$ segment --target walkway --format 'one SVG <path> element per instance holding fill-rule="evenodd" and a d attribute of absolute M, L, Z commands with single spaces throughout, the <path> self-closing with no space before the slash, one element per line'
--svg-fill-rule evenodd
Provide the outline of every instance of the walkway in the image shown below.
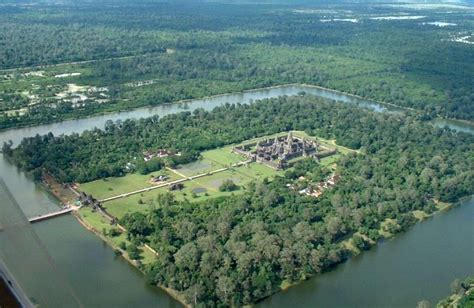
<path fill-rule="evenodd" d="M 173 181 L 150 187 L 145 188 L 127 193 L 122 194 L 99 200 L 100 203 L 103 203 L 122 198 L 128 197 L 132 195 L 138 194 L 161 188 L 188 181 L 211 175 L 229 170 L 229 169 L 242 166 L 252 162 L 253 161 L 249 160 L 234 164 L 229 167 L 227 167 L 200 174 L 192 176 L 187 176 L 178 172 L 174 169 L 168 168 L 167 169 L 184 178 Z"/>
<path fill-rule="evenodd" d="M 41 215 L 34 217 L 28 219 L 30 223 L 33 223 L 41 221 L 60 216 L 70 213 L 70 212 L 79 210 L 82 207 L 80 206 L 69 206 L 69 207 L 53 212 L 47 214 Z"/>

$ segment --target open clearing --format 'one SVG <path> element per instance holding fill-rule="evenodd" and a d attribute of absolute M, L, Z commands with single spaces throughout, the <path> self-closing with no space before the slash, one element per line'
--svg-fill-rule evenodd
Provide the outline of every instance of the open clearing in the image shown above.
<path fill-rule="evenodd" d="M 117 227 L 112 226 L 101 214 L 95 213 L 88 207 L 83 207 L 79 213 L 82 219 L 88 226 L 93 228 L 93 231 L 99 234 L 108 233 L 113 229 L 117 229 Z M 118 249 L 121 242 L 124 242 L 127 246 L 131 244 L 127 239 L 125 233 L 121 232 L 118 236 L 106 236 L 107 241 L 114 249 Z M 143 247 L 139 247 L 140 255 L 141 259 L 140 260 L 142 264 L 149 264 L 153 262 L 156 257 L 153 252 Z"/>
<path fill-rule="evenodd" d="M 218 188 L 218 183 L 222 183 L 225 179 L 231 178 L 239 186 L 249 183 L 252 179 L 240 175 L 231 169 L 220 173 L 208 176 L 195 180 L 183 182 L 184 186 L 182 190 L 172 192 L 176 200 L 182 201 L 187 200 L 195 202 L 202 201 L 212 198 L 227 196 L 243 192 L 245 188 L 241 187 L 239 190 L 232 192 L 220 192 Z M 157 200 L 158 196 L 170 192 L 166 186 L 155 190 L 134 195 L 104 203 L 104 208 L 113 216 L 120 218 L 127 214 L 135 212 L 140 212 L 145 213 L 152 207 L 156 207 L 160 206 Z M 202 191 L 198 193 L 195 191 Z"/>
<path fill-rule="evenodd" d="M 167 182 L 177 180 L 182 178 L 178 174 L 163 170 L 161 171 L 153 172 L 147 175 L 143 175 L 135 173 L 122 177 L 114 177 L 98 180 L 80 185 L 79 189 L 84 192 L 92 195 L 97 199 L 102 199 L 148 187 L 156 186 L 149 182 L 150 178 L 161 175 L 165 175 L 169 177 Z"/>
<path fill-rule="evenodd" d="M 223 197 L 244 192 L 248 184 L 252 182 L 260 182 L 266 179 L 270 180 L 277 176 L 283 176 L 285 171 L 278 171 L 260 163 L 254 162 L 234 167 L 231 166 L 245 161 L 244 157 L 231 152 L 235 144 L 201 153 L 201 157 L 198 161 L 180 166 L 175 169 L 170 169 L 154 172 L 148 175 L 132 174 L 121 177 L 94 181 L 89 183 L 81 184 L 79 189 L 99 200 L 127 193 L 177 180 L 183 180 L 181 190 L 176 190 L 172 192 L 176 200 L 187 200 L 193 202 L 205 201 L 211 198 Z M 103 206 L 113 216 L 120 218 L 128 213 L 139 212 L 145 213 L 151 208 L 160 206 L 157 200 L 158 196 L 169 192 L 169 186 L 163 186 L 149 191 L 141 192 L 128 196 L 105 202 Z M 323 146 L 337 149 L 339 153 L 321 160 L 322 165 L 334 168 L 341 156 L 354 151 L 337 145 L 335 141 L 312 137 L 301 131 L 292 131 L 295 136 L 316 140 Z M 238 190 L 231 192 L 222 192 L 218 189 L 224 181 L 229 179 L 239 186 Z M 155 184 L 150 183 L 150 178 L 164 174 L 169 177 L 168 181 Z M 243 142 L 243 144 L 250 143 L 272 137 L 286 135 L 287 131 L 274 135 L 261 137 Z M 201 175 L 203 176 L 188 181 L 187 177 Z M 217 170 L 221 172 L 212 173 Z M 221 170 L 228 167 L 228 170 Z"/>

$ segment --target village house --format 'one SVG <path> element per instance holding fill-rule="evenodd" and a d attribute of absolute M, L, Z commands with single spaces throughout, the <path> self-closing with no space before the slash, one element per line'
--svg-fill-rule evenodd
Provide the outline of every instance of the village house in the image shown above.
<path fill-rule="evenodd" d="M 181 156 L 181 153 L 179 152 L 176 153 L 172 151 L 164 149 L 159 149 L 155 151 L 148 151 L 148 150 L 143 152 L 144 157 L 144 161 L 146 162 L 154 158 L 163 158 L 171 156 Z"/>

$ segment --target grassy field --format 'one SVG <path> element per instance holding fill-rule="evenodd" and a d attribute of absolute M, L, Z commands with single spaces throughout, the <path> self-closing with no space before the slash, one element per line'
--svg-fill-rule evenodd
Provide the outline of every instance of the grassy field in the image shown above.
<path fill-rule="evenodd" d="M 79 188 L 80 190 L 93 195 L 97 199 L 102 199 L 113 196 L 128 192 L 130 192 L 144 188 L 153 186 L 155 185 L 149 182 L 151 177 L 162 175 L 166 175 L 170 178 L 168 181 L 179 180 L 181 177 L 175 173 L 162 170 L 164 171 L 158 171 L 147 175 L 143 175 L 136 173 L 126 175 L 128 176 L 120 177 L 108 178 L 87 183 L 81 184 Z"/>
<path fill-rule="evenodd" d="M 140 212 L 145 213 L 150 207 L 152 205 L 156 203 L 156 197 L 158 194 L 167 192 L 167 188 L 160 188 L 150 192 L 133 195 L 125 198 L 118 199 L 104 203 L 103 205 L 106 210 L 112 215 L 116 217 L 121 218 L 127 213 Z"/>
<path fill-rule="evenodd" d="M 188 164 L 180 166 L 175 170 L 185 176 L 192 176 L 207 173 L 211 171 L 227 167 L 240 162 L 245 161 L 245 158 L 239 155 L 235 154 L 231 152 L 232 146 L 225 147 L 207 151 L 201 153 L 201 159 L 195 162 Z"/>
<path fill-rule="evenodd" d="M 268 178 L 270 179 L 277 175 L 279 176 L 283 176 L 284 172 L 285 171 L 278 171 L 268 167 L 259 163 L 252 163 L 245 166 L 235 169 L 237 172 L 243 175 L 256 180 L 263 180 L 264 178 Z"/>
<path fill-rule="evenodd" d="M 205 174 L 219 169 L 226 168 L 232 165 L 246 160 L 245 157 L 232 153 L 232 148 L 235 144 L 201 153 L 201 159 L 195 162 L 164 171 L 156 172 L 149 175 L 130 174 L 119 178 L 109 178 L 82 184 L 78 189 L 92 195 L 96 198 L 101 199 L 153 186 L 149 181 L 150 177 L 165 174 L 170 177 L 170 181 L 201 174 Z M 266 178 L 270 180 L 276 176 L 283 176 L 285 171 L 278 171 L 259 163 L 254 162 L 224 171 L 183 182 L 184 188 L 179 191 L 173 191 L 175 198 L 180 201 L 187 200 L 194 202 L 204 201 L 212 198 L 223 197 L 244 192 L 247 185 L 253 181 L 260 182 Z M 157 201 L 158 196 L 169 192 L 168 187 L 162 187 L 150 191 L 137 194 L 104 203 L 104 207 L 114 216 L 120 218 L 128 213 L 139 212 L 144 213 L 152 207 L 160 206 Z M 340 153 L 320 160 L 322 165 L 335 167 L 337 162 L 343 154 L 352 152 L 352 150 L 336 145 L 334 141 L 311 137 L 300 130 L 292 133 L 297 136 L 317 140 L 326 147 L 337 148 Z M 222 192 L 218 189 L 226 179 L 230 179 L 241 188 L 233 192 Z M 243 144 L 251 143 L 268 138 L 286 135 L 286 132 L 254 139 L 244 142 Z"/>
<path fill-rule="evenodd" d="M 232 169 L 211 175 L 188 181 L 183 182 L 184 188 L 180 191 L 174 191 L 173 193 L 176 199 L 180 201 L 187 200 L 194 202 L 204 201 L 212 198 L 228 196 L 235 194 L 244 193 L 246 185 L 253 181 L 257 181 L 267 177 L 271 177 L 279 173 L 265 166 L 254 163 L 247 167 L 243 166 Z M 169 192 L 167 187 L 161 188 L 104 203 L 104 205 L 108 212 L 116 217 L 121 218 L 127 213 L 140 212 L 144 213 L 153 206 L 159 206 L 157 199 L 159 195 Z M 231 192 L 223 192 L 219 191 L 219 187 L 225 179 L 230 179 L 240 187 L 238 190 Z"/>
<path fill-rule="evenodd" d="M 321 159 L 320 164 L 324 166 L 329 167 L 334 170 L 337 164 L 337 163 L 342 156 L 341 154 L 337 154 Z"/>
<path fill-rule="evenodd" d="M 217 149 L 203 152 L 202 154 L 203 160 L 212 162 L 223 167 L 227 167 L 233 164 L 239 163 L 240 162 L 245 161 L 245 158 L 239 155 L 232 152 L 233 145 Z"/>
<path fill-rule="evenodd" d="M 93 228 L 95 232 L 103 234 L 104 236 L 109 233 L 112 228 L 118 228 L 111 225 L 99 212 L 94 212 L 88 207 L 85 208 L 83 208 L 78 212 L 82 220 L 89 226 Z M 108 242 L 114 249 L 118 248 L 120 243 L 125 242 L 128 246 L 130 243 L 126 238 L 125 232 L 119 235 L 114 237 L 110 235 L 106 237 Z M 147 264 L 152 263 L 155 259 L 154 253 L 144 247 L 140 247 L 139 250 L 141 251 L 140 255 L 142 264 Z"/>

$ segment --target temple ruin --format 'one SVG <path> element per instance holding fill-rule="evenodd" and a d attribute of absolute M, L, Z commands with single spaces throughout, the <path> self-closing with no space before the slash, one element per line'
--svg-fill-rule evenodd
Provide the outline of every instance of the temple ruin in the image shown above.
<path fill-rule="evenodd" d="M 291 131 L 285 136 L 278 136 L 273 138 L 269 138 L 256 142 L 237 146 L 233 148 L 233 152 L 244 156 L 250 160 L 258 162 L 277 170 L 282 170 L 291 167 L 292 163 L 291 160 L 301 157 L 312 157 L 319 161 L 321 158 L 336 154 L 336 150 L 327 148 L 322 146 L 316 141 L 296 136 L 295 137 Z"/>

